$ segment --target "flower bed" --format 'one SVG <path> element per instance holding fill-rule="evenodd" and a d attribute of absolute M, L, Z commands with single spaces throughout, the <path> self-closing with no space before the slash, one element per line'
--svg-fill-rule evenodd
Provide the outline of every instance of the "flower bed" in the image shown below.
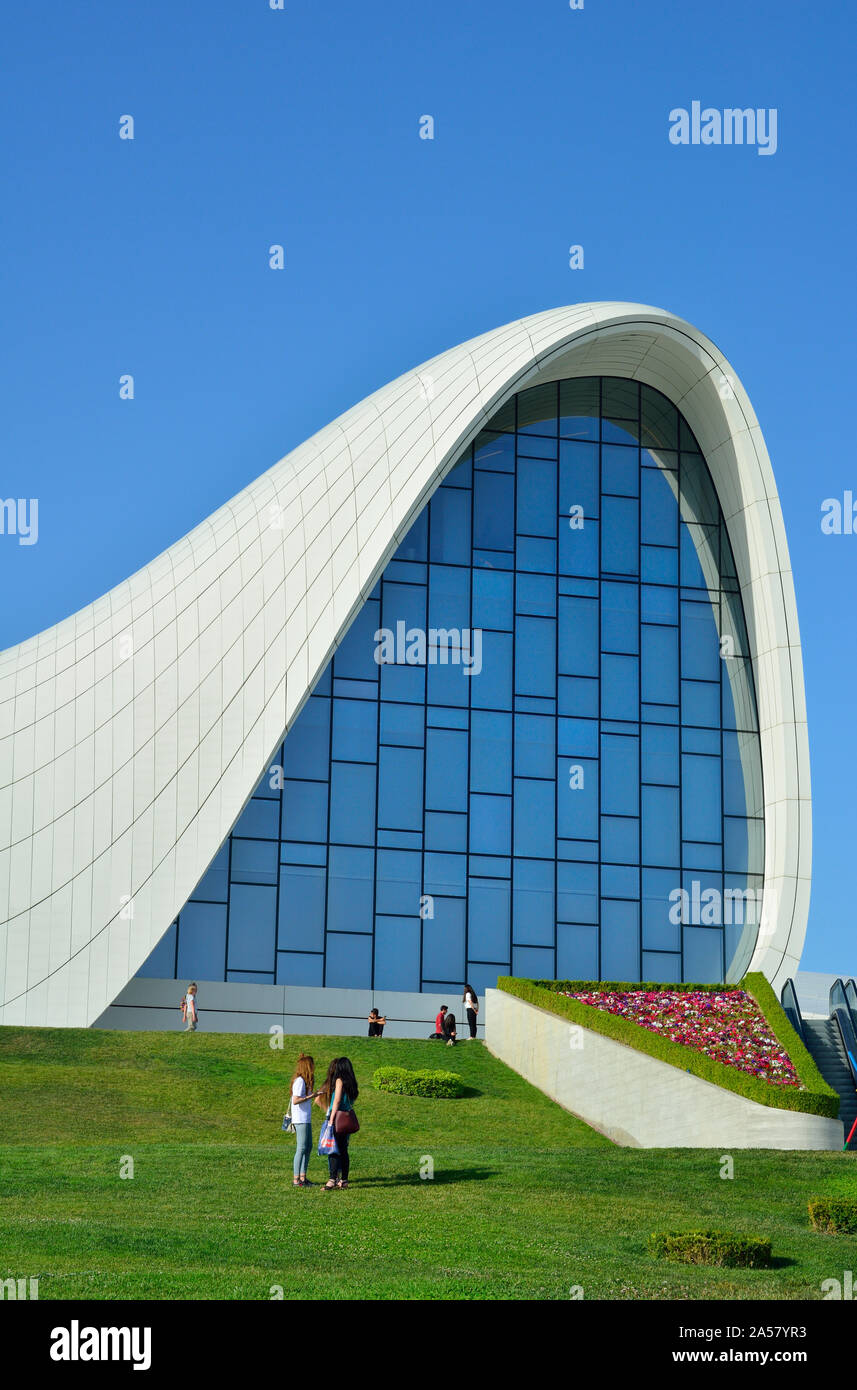
<path fill-rule="evenodd" d="M 656 991 L 636 990 L 624 992 L 560 991 L 567 997 L 623 1018 L 674 1042 L 696 1049 L 712 1059 L 778 1086 L 799 1087 L 800 1081 L 792 1061 L 774 1035 L 757 1004 L 744 990 L 734 989 L 719 991 L 675 991 L 661 989 Z"/>

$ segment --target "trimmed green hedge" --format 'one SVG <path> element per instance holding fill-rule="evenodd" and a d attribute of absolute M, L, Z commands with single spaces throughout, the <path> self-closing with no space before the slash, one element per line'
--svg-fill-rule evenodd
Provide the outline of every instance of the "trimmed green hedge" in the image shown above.
<path fill-rule="evenodd" d="M 705 1230 L 701 1231 L 655 1233 L 649 1237 L 648 1248 L 657 1257 L 690 1264 L 727 1267 L 766 1268 L 771 1264 L 772 1247 L 770 1239 L 718 1231 Z"/>
<path fill-rule="evenodd" d="M 761 973 L 752 972 L 736 986 L 683 984 L 677 985 L 660 982 L 569 981 L 526 980 L 500 976 L 496 987 L 531 1004 L 559 1015 L 580 1026 L 589 1029 L 766 1106 L 837 1118 L 841 1098 L 824 1080 L 803 1043 L 790 1024 L 768 981 Z M 576 992 L 689 991 L 720 992 L 725 988 L 742 988 L 756 1001 L 771 1030 L 793 1062 L 801 1088 L 779 1086 L 710 1058 L 696 1049 L 673 1041 L 619 1016 L 564 996 L 563 989 Z"/>
<path fill-rule="evenodd" d="M 373 1084 L 377 1089 L 391 1093 L 431 1098 L 458 1098 L 464 1095 L 466 1088 L 460 1075 L 448 1071 L 424 1069 L 411 1071 L 401 1067 L 388 1066 L 377 1069 L 373 1076 Z"/>
<path fill-rule="evenodd" d="M 857 1199 L 834 1197 L 832 1198 L 814 1198 L 809 1201 L 808 1208 L 811 1223 L 814 1229 L 827 1233 L 842 1233 L 853 1234 L 857 1233 Z"/>

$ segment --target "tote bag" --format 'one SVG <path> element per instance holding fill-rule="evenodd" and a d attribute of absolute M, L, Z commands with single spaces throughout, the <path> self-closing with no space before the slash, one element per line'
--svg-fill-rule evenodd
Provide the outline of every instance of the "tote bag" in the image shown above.
<path fill-rule="evenodd" d="M 339 1150 L 336 1141 L 336 1137 L 334 1128 L 328 1120 L 325 1120 L 320 1133 L 317 1152 L 319 1157 L 328 1157 L 333 1154 L 338 1154 Z"/>

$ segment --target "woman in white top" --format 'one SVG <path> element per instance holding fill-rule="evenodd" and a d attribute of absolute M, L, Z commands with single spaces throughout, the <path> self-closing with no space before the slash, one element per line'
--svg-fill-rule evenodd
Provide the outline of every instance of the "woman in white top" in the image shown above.
<path fill-rule="evenodd" d="M 293 1169 L 293 1186 L 304 1187 L 313 1185 L 307 1181 L 306 1173 L 312 1145 L 311 1104 L 317 1093 L 313 1091 L 314 1079 L 314 1061 L 311 1056 L 301 1053 L 297 1061 L 296 1069 L 292 1080 L 290 1112 L 296 1133 L 296 1148 Z"/>
<path fill-rule="evenodd" d="M 469 984 L 465 984 L 463 997 L 470 1034 L 470 1040 L 474 1040 L 477 1035 L 478 998 L 475 991 Z"/>

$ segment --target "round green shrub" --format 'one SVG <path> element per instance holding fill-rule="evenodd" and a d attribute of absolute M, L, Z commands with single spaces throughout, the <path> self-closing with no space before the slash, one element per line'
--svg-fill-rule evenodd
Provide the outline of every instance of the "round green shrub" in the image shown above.
<path fill-rule="evenodd" d="M 464 1095 L 466 1089 L 461 1077 L 457 1074 L 447 1071 L 426 1069 L 411 1071 L 401 1067 L 387 1066 L 376 1069 L 373 1078 L 373 1083 L 376 1089 L 397 1094 L 433 1098 L 458 1098 Z"/>
<path fill-rule="evenodd" d="M 844 1233 L 853 1234 L 857 1233 L 857 1200 L 843 1197 L 811 1198 L 808 1204 L 810 1220 L 814 1229 L 827 1233 Z"/>
<path fill-rule="evenodd" d="M 768 1238 L 753 1237 L 721 1231 L 704 1230 L 695 1231 L 655 1233 L 650 1236 L 648 1244 L 650 1251 L 658 1257 L 684 1263 L 714 1266 L 761 1268 L 769 1267 L 771 1262 L 771 1242 Z"/>

